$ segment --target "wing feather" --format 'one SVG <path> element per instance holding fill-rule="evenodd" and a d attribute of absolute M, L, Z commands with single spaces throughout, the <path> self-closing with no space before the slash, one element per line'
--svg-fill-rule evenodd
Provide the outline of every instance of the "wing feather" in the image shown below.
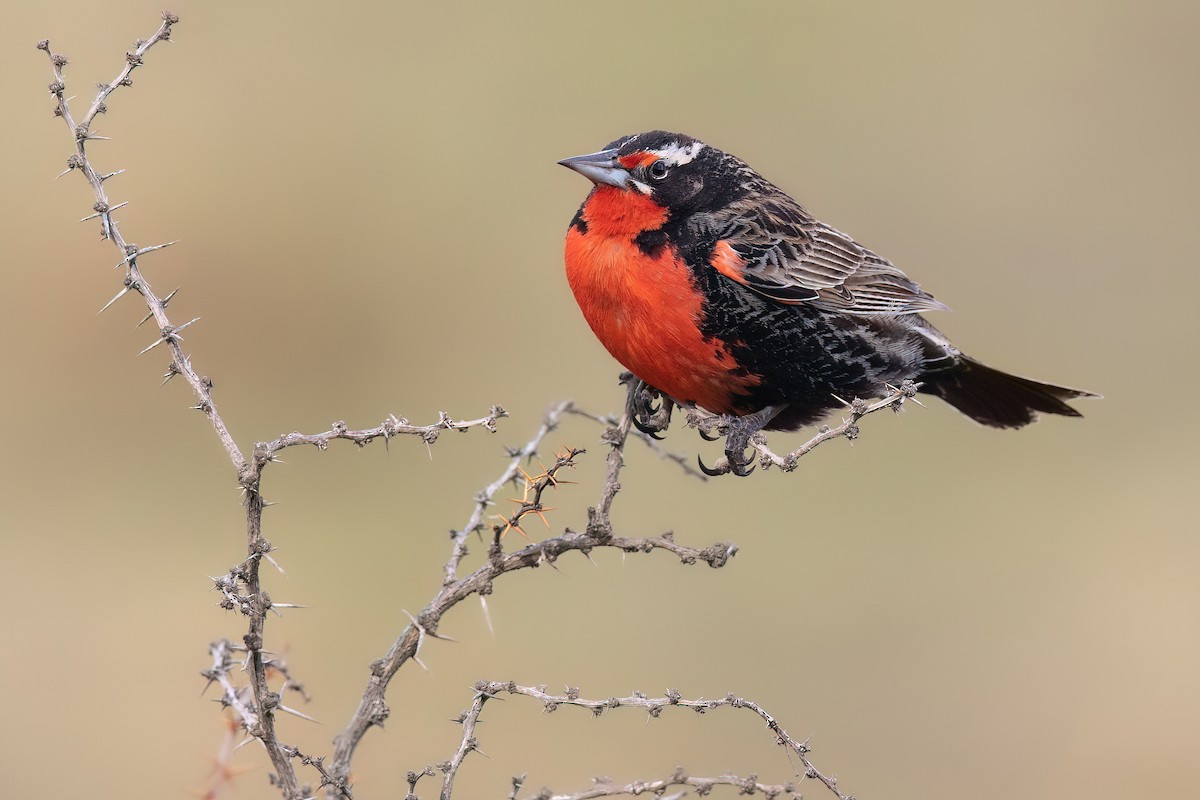
<path fill-rule="evenodd" d="M 762 295 L 787 304 L 806 302 L 824 309 L 853 314 L 906 314 L 948 309 L 945 305 L 923 290 L 896 267 L 841 232 L 812 218 L 801 206 L 774 186 L 766 193 L 755 192 L 727 206 L 701 225 L 717 240 L 710 263 L 719 271 Z"/>

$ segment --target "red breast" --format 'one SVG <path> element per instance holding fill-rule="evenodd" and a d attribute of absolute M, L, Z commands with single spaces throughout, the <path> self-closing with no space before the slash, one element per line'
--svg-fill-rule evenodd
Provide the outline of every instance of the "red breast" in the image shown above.
<path fill-rule="evenodd" d="M 689 270 L 670 243 L 647 254 L 634 240 L 640 232 L 659 229 L 667 219 L 667 211 L 647 196 L 600 184 L 594 189 L 582 208 L 584 227 L 573 225 L 567 235 L 565 255 L 567 279 L 587 322 L 610 353 L 637 376 L 680 402 L 693 402 L 714 412 L 744 413 L 735 407 L 736 395 L 758 382 L 754 376 L 741 374 L 725 343 L 702 336 L 703 298 Z"/>

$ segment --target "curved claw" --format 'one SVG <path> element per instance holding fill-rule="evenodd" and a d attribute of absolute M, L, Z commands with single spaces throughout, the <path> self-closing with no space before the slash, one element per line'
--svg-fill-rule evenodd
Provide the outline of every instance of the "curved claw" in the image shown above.
<path fill-rule="evenodd" d="M 754 472 L 756 465 L 750 461 L 739 463 L 729 457 L 727 452 L 723 465 L 719 460 L 717 467 L 708 467 L 698 454 L 697 459 L 698 467 L 706 476 L 716 477 L 731 473 L 739 477 L 746 477 Z"/>
<path fill-rule="evenodd" d="M 654 396 L 649 390 L 643 389 L 639 395 L 635 400 L 635 405 L 639 415 L 643 415 L 649 418 L 654 416 L 662 409 L 662 403 L 661 399 L 656 406 Z"/>
<path fill-rule="evenodd" d="M 753 473 L 756 467 L 755 464 L 748 462 L 744 464 L 736 464 L 731 466 L 731 472 L 739 477 L 746 477 Z"/>
<path fill-rule="evenodd" d="M 719 433 L 708 433 L 701 429 L 698 429 L 698 432 L 702 439 L 706 441 L 716 441 L 722 437 Z"/>
<path fill-rule="evenodd" d="M 730 471 L 742 478 L 754 472 L 756 451 L 746 444 L 736 443 L 736 449 L 729 449 L 727 440 L 726 459 L 730 466 Z M 750 454 L 747 456 L 747 449 Z"/>
<path fill-rule="evenodd" d="M 659 440 L 663 438 L 659 434 L 667 429 L 670 423 L 674 404 L 672 400 L 650 385 L 638 379 L 636 383 L 631 386 L 629 399 L 627 408 L 634 426 L 642 433 Z"/>
<path fill-rule="evenodd" d="M 631 420 L 635 428 L 644 434 L 656 440 L 662 440 L 666 438 L 660 434 L 662 429 L 651 423 L 642 422 L 636 414 Z"/>

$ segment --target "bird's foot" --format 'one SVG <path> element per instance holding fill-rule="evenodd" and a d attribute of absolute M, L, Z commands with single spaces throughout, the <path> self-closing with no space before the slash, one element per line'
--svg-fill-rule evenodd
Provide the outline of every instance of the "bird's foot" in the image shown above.
<path fill-rule="evenodd" d="M 648 383 L 627 372 L 621 375 L 621 382 L 629 387 L 629 396 L 627 407 L 633 425 L 640 431 L 655 439 L 662 439 L 661 433 L 669 427 L 675 402 Z"/>
<path fill-rule="evenodd" d="M 725 415 L 717 428 L 727 430 L 724 456 L 711 468 L 698 459 L 701 471 L 710 476 L 717 476 L 729 473 L 742 477 L 750 475 L 754 470 L 755 451 L 751 444 L 751 439 L 763 429 L 785 406 L 768 406 L 757 412 L 737 417 Z"/>

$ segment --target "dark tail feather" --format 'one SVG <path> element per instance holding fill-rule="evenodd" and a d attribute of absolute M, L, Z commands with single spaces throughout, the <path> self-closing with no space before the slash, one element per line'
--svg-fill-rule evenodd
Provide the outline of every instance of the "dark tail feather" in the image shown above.
<path fill-rule="evenodd" d="M 938 396 L 967 416 L 984 425 L 1001 428 L 1019 428 L 1036 421 L 1038 412 L 1081 418 L 1081 413 L 1065 403 L 1071 399 L 1100 396 L 1091 392 L 1058 386 L 1016 376 L 997 370 L 964 356 L 959 356 L 959 361 L 952 369 L 923 376 L 921 391 Z"/>

